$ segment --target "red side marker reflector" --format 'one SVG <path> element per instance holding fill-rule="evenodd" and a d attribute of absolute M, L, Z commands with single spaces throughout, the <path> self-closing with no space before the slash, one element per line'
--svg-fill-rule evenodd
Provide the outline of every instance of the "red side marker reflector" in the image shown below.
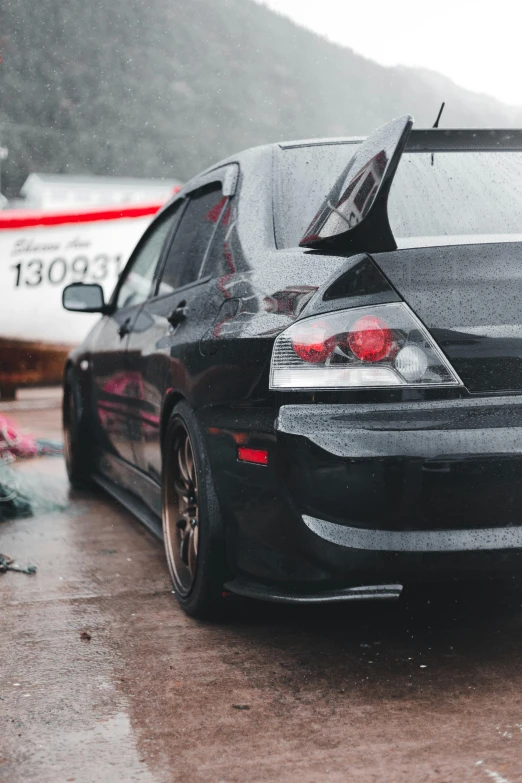
<path fill-rule="evenodd" d="M 268 452 L 265 450 L 254 449 L 245 447 L 238 447 L 238 460 L 247 462 L 255 464 L 266 465 L 268 464 Z"/>

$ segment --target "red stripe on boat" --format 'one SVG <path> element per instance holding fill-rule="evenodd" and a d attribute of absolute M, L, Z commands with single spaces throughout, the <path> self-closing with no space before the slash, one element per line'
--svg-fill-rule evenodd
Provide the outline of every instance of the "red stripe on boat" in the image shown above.
<path fill-rule="evenodd" d="M 119 206 L 77 211 L 47 212 L 28 210 L 6 210 L 0 211 L 0 229 L 18 229 L 39 226 L 54 226 L 66 224 L 73 224 L 122 219 L 137 218 L 154 215 L 164 204 L 160 203 L 126 206 Z"/>

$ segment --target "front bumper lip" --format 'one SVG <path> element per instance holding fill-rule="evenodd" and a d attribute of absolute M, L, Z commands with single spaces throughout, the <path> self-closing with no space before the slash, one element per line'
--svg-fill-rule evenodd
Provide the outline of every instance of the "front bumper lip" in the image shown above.
<path fill-rule="evenodd" d="M 387 530 L 365 529 L 333 523 L 302 514 L 303 521 L 312 532 L 329 542 L 351 549 L 378 552 L 446 552 L 491 551 L 511 549 L 522 549 L 522 527 L 486 528 L 477 529 L 401 531 Z"/>

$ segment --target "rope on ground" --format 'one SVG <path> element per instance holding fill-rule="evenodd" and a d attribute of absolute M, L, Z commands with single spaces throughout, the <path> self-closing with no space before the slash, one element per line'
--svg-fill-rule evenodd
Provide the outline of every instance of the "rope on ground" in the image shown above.
<path fill-rule="evenodd" d="M 37 569 L 35 565 L 30 564 L 24 567 L 15 562 L 13 558 L 3 554 L 0 554 L 0 573 L 4 573 L 8 571 L 15 571 L 23 573 L 28 575 L 32 575 L 36 573 Z"/>

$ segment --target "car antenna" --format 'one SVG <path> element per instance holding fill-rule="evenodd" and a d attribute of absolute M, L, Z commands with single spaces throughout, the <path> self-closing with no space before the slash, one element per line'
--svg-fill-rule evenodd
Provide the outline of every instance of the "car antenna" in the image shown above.
<path fill-rule="evenodd" d="M 441 106 L 434 124 L 432 129 L 438 129 L 441 116 L 445 106 L 445 102 L 442 102 Z M 431 157 L 431 164 L 433 167 L 434 163 L 434 155 L 432 152 Z"/>
<path fill-rule="evenodd" d="M 432 127 L 435 129 L 439 127 L 439 122 L 443 111 L 445 106 L 445 102 L 442 102 L 440 109 L 434 124 Z"/>

